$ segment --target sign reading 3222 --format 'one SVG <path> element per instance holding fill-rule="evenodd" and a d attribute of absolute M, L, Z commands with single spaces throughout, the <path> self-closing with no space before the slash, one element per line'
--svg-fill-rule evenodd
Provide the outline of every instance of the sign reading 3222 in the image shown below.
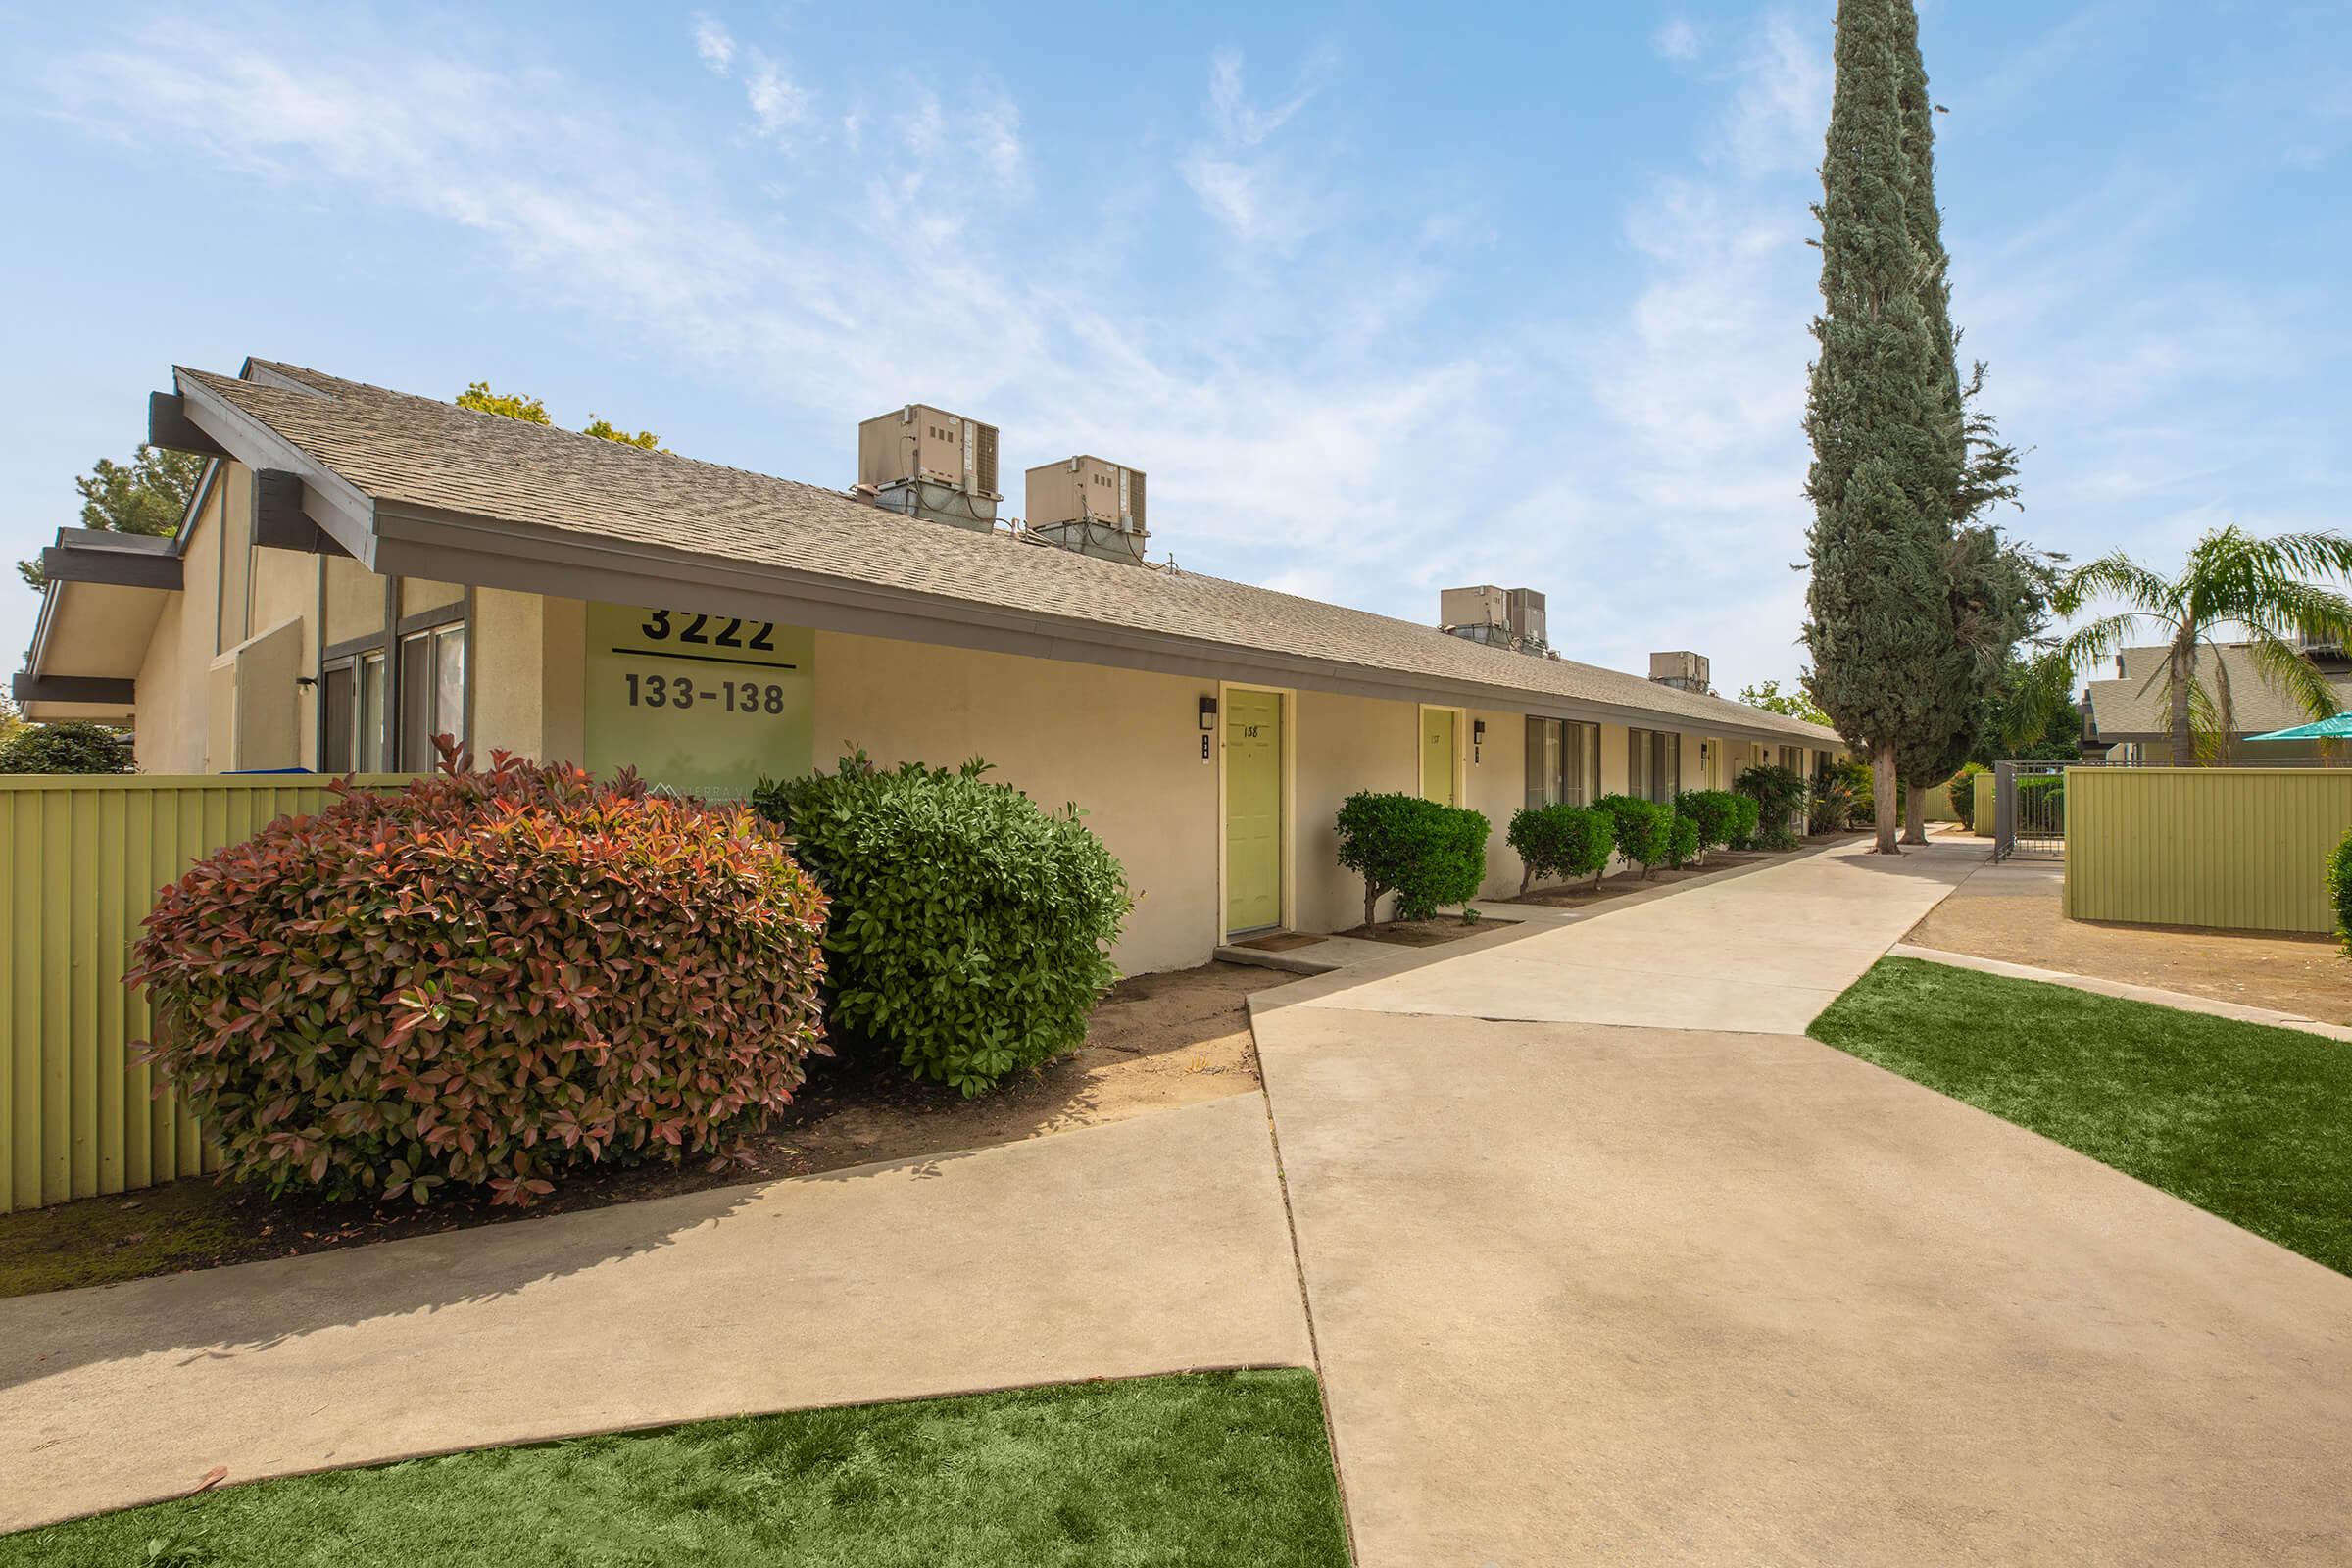
<path fill-rule="evenodd" d="M 763 776 L 781 777 L 807 771 L 810 763 L 813 633 L 758 619 L 656 608 L 591 604 L 587 612 L 586 749 L 589 768 L 601 775 L 630 764 L 647 778 L 686 792 L 713 797 L 742 797 Z"/>

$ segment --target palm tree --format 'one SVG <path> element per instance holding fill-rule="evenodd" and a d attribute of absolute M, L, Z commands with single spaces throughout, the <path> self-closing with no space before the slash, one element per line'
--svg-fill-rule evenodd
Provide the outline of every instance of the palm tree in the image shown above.
<path fill-rule="evenodd" d="M 2213 691 L 2196 679 L 2197 653 L 2226 625 L 2245 631 L 2254 666 L 2316 719 L 2338 711 L 2337 693 L 2303 650 L 2313 644 L 2352 647 L 2352 600 L 2319 579 L 2352 579 L 2352 540 L 2333 532 L 2291 533 L 2261 540 L 2231 525 L 2201 536 L 2179 576 L 2168 578 L 2117 551 L 2066 573 L 2052 597 L 2053 609 L 2071 617 L 2088 601 L 2118 600 L 2125 608 L 2083 624 L 2062 641 L 2057 652 L 2077 671 L 2116 655 L 2144 626 L 2157 632 L 2169 651 L 2162 676 L 2169 703 L 2173 759 L 2190 760 L 2193 732 L 2227 736 L 2230 725 L 2230 697 L 2218 656 Z"/>

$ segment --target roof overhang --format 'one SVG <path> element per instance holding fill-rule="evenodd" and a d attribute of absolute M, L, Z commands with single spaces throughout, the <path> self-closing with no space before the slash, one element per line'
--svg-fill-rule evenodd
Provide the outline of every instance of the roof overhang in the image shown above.
<path fill-rule="evenodd" d="M 378 501 L 263 422 L 175 368 L 173 393 L 154 395 L 150 437 L 161 445 L 232 456 L 269 479 L 256 487 L 257 538 L 265 512 L 274 518 L 263 542 L 280 547 L 340 550 L 380 575 L 410 575 L 524 593 L 740 615 L 819 629 L 1221 680 L 1284 684 L 1332 693 L 1472 707 L 1568 719 L 1675 729 L 1769 744 L 1842 749 L 1842 741 L 1804 731 L 1559 696 L 1511 685 L 1446 678 L 1071 617 L 1023 612 L 957 597 L 439 509 Z M 248 366 L 246 375 L 293 391 L 324 395 L 272 369 Z M 302 533 L 295 516 L 317 525 L 313 544 Z"/>
<path fill-rule="evenodd" d="M 1077 618 L 1029 614 L 958 598 L 889 587 L 823 574 L 425 508 L 380 504 L 375 509 L 374 570 L 519 592 L 760 618 L 811 628 L 1218 680 L 1282 684 L 1343 695 L 1442 704 L 1586 721 L 1679 729 L 1769 744 L 1839 749 L 1842 742 L 1788 731 L 1562 697 L 1507 685 L 1452 680 L 1283 652 L 1262 650 Z"/>
<path fill-rule="evenodd" d="M 56 544 L 42 551 L 42 568 L 47 581 L 24 671 L 15 677 L 13 692 L 26 717 L 41 722 L 72 719 L 123 723 L 132 717 L 135 679 L 162 612 L 182 585 L 182 564 L 172 538 L 130 535 L 81 528 L 60 529 Z"/>

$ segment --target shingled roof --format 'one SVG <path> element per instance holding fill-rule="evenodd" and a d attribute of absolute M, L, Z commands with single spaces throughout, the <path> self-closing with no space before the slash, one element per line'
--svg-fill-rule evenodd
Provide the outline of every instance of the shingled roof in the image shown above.
<path fill-rule="evenodd" d="M 2171 735 L 2170 700 L 2164 673 L 2169 650 L 2163 646 L 2132 647 L 2120 651 L 2122 676 L 2087 682 L 2085 692 L 2097 737 L 2102 742 L 2160 739 Z M 2194 679 L 2209 695 L 2217 692 L 2216 670 L 2227 684 L 2231 710 L 2230 734 L 2256 734 L 2301 725 L 2312 718 L 2288 693 L 2268 678 L 2254 662 L 2249 645 L 2236 643 L 2199 648 Z M 2341 707 L 2352 708 L 2352 670 L 2328 673 Z"/>
<path fill-rule="evenodd" d="M 1842 744 L 1833 730 L 1718 698 L 1691 694 L 1617 670 L 1492 649 L 1417 624 L 1189 571 L 1141 569 L 1013 538 L 911 521 L 830 489 L 505 418 L 276 362 L 252 360 L 242 377 L 178 368 L 179 387 L 218 398 L 363 495 L 371 507 L 510 524 L 716 563 L 790 569 L 838 583 L 1034 617 L 1042 625 L 1107 627 L 1218 650 L 1325 662 L 1332 666 L 1673 718 L 1677 727 L 1746 733 L 1823 748 Z"/>

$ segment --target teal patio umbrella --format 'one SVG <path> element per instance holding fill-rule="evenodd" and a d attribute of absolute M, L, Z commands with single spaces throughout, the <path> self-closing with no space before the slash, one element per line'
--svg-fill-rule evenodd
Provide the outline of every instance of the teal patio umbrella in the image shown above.
<path fill-rule="evenodd" d="M 2352 739 L 2352 711 L 2337 713 L 2327 718 L 2301 725 L 2245 737 L 2249 741 L 2285 741 Z"/>

